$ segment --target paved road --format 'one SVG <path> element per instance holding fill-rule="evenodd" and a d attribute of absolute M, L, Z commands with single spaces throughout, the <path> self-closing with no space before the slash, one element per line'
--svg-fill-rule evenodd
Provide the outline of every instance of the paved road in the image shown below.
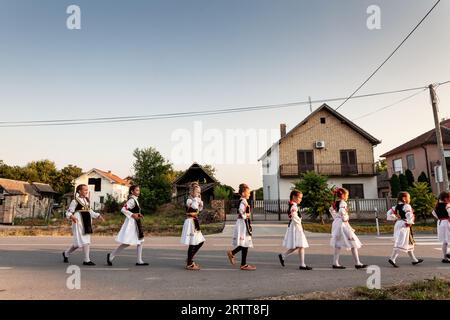
<path fill-rule="evenodd" d="M 329 246 L 329 234 L 307 234 L 311 246 L 307 252 L 307 263 L 316 269 L 312 271 L 298 271 L 298 256 L 289 257 L 285 269 L 279 265 L 277 254 L 282 250 L 281 241 L 285 231 L 285 224 L 263 224 L 254 226 L 254 249 L 249 251 L 249 261 L 257 266 L 256 272 L 244 272 L 229 264 L 224 251 L 230 247 L 232 225 L 226 227 L 222 234 L 207 236 L 207 242 L 198 255 L 196 260 L 204 268 L 198 272 L 184 271 L 185 247 L 179 244 L 179 237 L 154 237 L 145 239 L 144 259 L 150 263 L 149 267 L 135 267 L 135 248 L 128 249 L 116 259 L 113 267 L 106 266 L 105 259 L 106 253 L 116 246 L 112 237 L 94 237 L 90 256 L 98 265 L 94 267 L 83 267 L 81 250 L 71 256 L 71 264 L 81 265 L 81 290 L 69 290 L 65 284 L 69 276 L 66 272 L 68 265 L 61 262 L 61 251 L 71 243 L 71 237 L 0 237 L 0 299 L 242 299 L 266 296 L 328 290 L 365 285 L 368 275 L 365 271 L 352 268 L 353 262 L 349 252 L 343 254 L 340 262 L 351 268 L 344 270 L 331 270 L 332 250 Z M 392 248 L 391 237 L 360 236 L 364 246 L 361 250 L 361 258 L 364 263 L 377 265 L 381 268 L 382 286 L 440 275 L 450 276 L 450 268 L 440 262 L 441 258 L 440 244 L 433 235 L 419 235 L 416 256 L 425 258 L 425 264 L 412 267 L 407 256 L 402 256 L 398 261 L 402 268 L 394 269 L 386 262 Z"/>

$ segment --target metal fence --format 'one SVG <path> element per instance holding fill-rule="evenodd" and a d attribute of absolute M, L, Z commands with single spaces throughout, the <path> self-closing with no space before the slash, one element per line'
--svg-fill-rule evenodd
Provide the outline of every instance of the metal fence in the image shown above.
<path fill-rule="evenodd" d="M 289 200 L 247 200 L 251 208 L 252 218 L 255 221 L 286 221 L 289 219 L 287 214 L 289 202 Z M 355 215 L 357 219 L 375 218 L 375 212 L 376 210 L 381 218 L 387 210 L 396 204 L 396 199 L 386 198 L 380 198 L 376 199 L 348 199 L 349 213 Z M 235 221 L 237 218 L 237 211 L 240 200 L 228 200 L 226 206 L 225 219 L 228 221 Z M 301 208 L 301 211 L 305 212 L 307 208 Z"/>

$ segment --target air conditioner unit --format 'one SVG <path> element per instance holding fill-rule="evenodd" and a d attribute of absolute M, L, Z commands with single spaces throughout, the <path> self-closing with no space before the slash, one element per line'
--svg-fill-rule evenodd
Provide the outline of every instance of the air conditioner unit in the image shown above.
<path fill-rule="evenodd" d="M 323 141 L 316 141 L 315 144 L 315 148 L 320 149 L 325 148 L 325 142 Z"/>

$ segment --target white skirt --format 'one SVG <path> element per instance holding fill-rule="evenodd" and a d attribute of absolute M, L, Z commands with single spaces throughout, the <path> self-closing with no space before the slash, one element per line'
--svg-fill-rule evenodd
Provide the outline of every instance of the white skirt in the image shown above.
<path fill-rule="evenodd" d="M 81 215 L 79 212 L 75 212 L 74 215 L 78 221 L 77 223 L 72 223 L 73 244 L 76 247 L 81 247 L 85 245 L 87 245 L 91 243 L 91 238 L 90 234 L 84 234 L 84 228 Z M 91 220 L 91 225 L 92 223 L 92 218 Z"/>
<path fill-rule="evenodd" d="M 197 245 L 205 241 L 205 239 L 201 231 L 195 229 L 195 224 L 193 218 L 187 218 L 184 223 L 180 242 L 181 243 L 185 245 Z"/>
<path fill-rule="evenodd" d="M 331 233 L 332 237 L 330 243 L 331 246 L 335 248 L 343 248 L 347 249 L 356 248 L 361 248 L 362 244 L 359 239 L 354 232 L 354 231 L 348 222 L 344 222 L 340 219 L 335 219 L 332 225 L 332 229 Z"/>
<path fill-rule="evenodd" d="M 308 248 L 309 246 L 301 224 L 298 224 L 293 221 L 292 220 L 286 231 L 283 242 L 283 246 L 288 249 L 294 249 L 300 247 L 304 248 Z"/>
<path fill-rule="evenodd" d="M 126 218 L 118 234 L 115 239 L 117 243 L 132 245 L 139 245 L 143 243 L 145 239 L 139 240 L 138 237 L 139 237 L 137 227 L 136 220 L 133 218 L 126 217 Z"/>
<path fill-rule="evenodd" d="M 237 219 L 234 229 L 232 242 L 232 246 L 236 247 L 240 246 L 249 248 L 248 247 L 252 248 L 253 244 L 251 235 L 248 234 L 246 226 L 244 219 Z"/>
<path fill-rule="evenodd" d="M 410 244 L 410 235 L 411 231 L 410 228 L 405 226 L 405 221 L 401 220 L 397 220 L 394 227 L 394 248 L 401 250 L 406 252 L 414 250 L 414 244 Z"/>
<path fill-rule="evenodd" d="M 449 220 L 441 220 L 437 222 L 437 230 L 439 242 L 440 241 L 444 243 L 450 243 L 450 224 Z"/>

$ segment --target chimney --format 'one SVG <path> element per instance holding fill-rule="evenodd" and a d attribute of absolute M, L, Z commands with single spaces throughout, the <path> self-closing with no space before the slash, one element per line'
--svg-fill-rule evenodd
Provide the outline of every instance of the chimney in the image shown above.
<path fill-rule="evenodd" d="M 108 170 L 108 173 L 111 174 L 111 170 Z"/>
<path fill-rule="evenodd" d="M 283 138 L 286 134 L 286 124 L 282 123 L 284 124 L 280 124 L 280 138 Z"/>

